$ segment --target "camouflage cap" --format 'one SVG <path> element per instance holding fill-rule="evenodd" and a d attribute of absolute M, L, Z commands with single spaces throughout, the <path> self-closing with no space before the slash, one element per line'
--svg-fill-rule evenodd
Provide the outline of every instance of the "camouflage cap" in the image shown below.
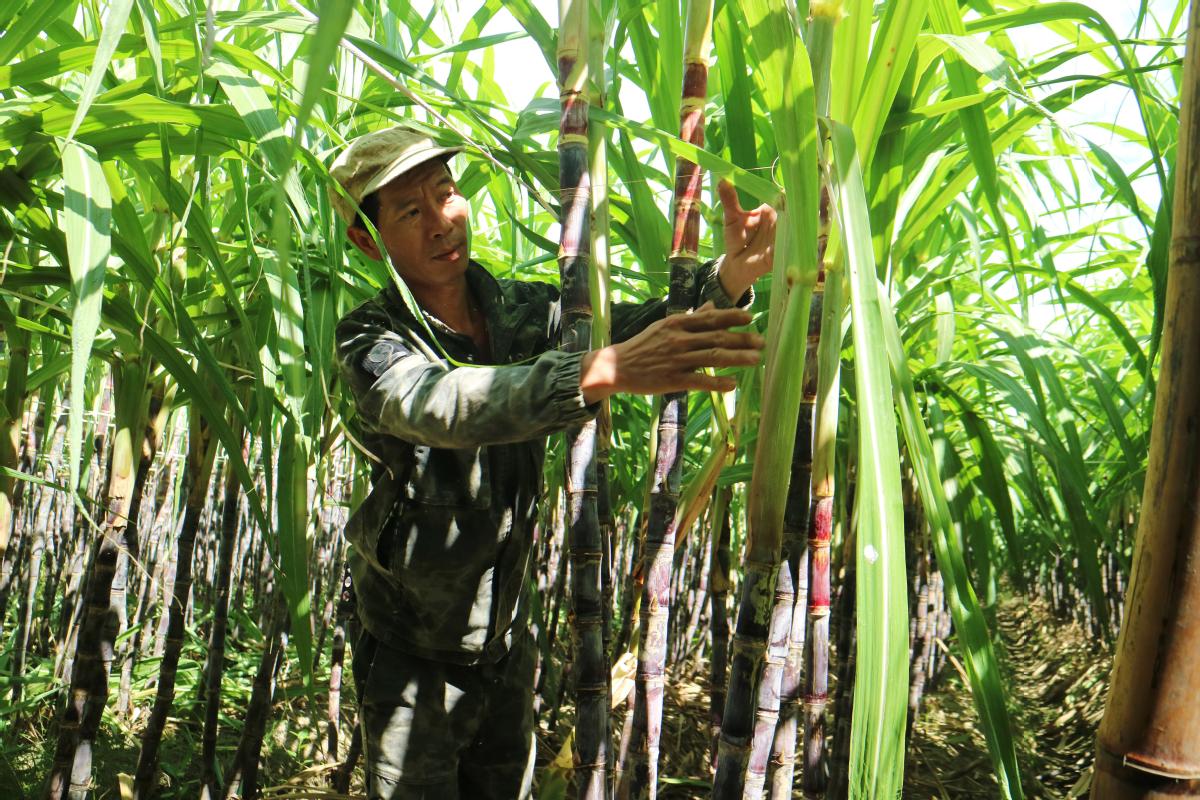
<path fill-rule="evenodd" d="M 429 136 L 413 127 L 402 125 L 369 133 L 355 139 L 337 156 L 330 169 L 330 174 L 341 186 L 353 203 L 331 186 L 330 197 L 335 210 L 348 224 L 352 224 L 357 213 L 357 206 L 365 197 L 407 171 L 435 157 L 447 157 L 463 150 L 461 146 L 441 146 Z"/>

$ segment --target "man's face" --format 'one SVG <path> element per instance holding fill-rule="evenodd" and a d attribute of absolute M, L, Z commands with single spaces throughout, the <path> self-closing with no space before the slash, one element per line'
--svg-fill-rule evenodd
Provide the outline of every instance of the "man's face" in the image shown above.
<path fill-rule="evenodd" d="M 446 165 L 438 158 L 415 167 L 377 190 L 379 203 L 378 226 L 380 238 L 398 273 L 410 285 L 436 286 L 460 281 L 468 262 L 469 205 L 458 189 Z M 360 228 L 350 228 L 350 238 L 369 256 L 379 258 L 380 254 L 369 234 Z"/>

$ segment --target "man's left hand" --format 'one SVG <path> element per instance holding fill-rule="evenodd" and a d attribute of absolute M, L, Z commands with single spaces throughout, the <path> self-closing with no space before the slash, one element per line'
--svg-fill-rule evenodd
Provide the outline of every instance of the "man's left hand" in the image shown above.
<path fill-rule="evenodd" d="M 718 193 L 723 207 L 724 219 L 725 257 L 720 266 L 718 276 L 722 286 L 728 296 L 736 302 L 757 279 L 772 270 L 777 216 L 776 210 L 766 203 L 748 212 L 741 207 L 735 186 L 723 179 L 718 186 Z"/>

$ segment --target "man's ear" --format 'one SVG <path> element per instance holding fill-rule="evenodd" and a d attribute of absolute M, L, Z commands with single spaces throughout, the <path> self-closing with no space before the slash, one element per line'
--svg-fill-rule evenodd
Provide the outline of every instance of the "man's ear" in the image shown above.
<path fill-rule="evenodd" d="M 382 260 L 382 255 L 371 234 L 362 227 L 353 226 L 346 229 L 347 236 L 350 240 L 360 251 L 373 260 Z"/>

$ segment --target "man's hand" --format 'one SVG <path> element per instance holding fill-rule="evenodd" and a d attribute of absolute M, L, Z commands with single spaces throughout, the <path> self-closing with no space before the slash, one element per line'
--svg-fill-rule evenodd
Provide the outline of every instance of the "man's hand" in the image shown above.
<path fill-rule="evenodd" d="M 757 279 L 772 270 L 777 213 L 770 205 L 764 204 L 750 211 L 741 208 L 735 187 L 723 179 L 718 186 L 718 192 L 724 211 L 724 233 L 726 253 L 718 272 L 719 279 L 727 295 L 736 302 Z"/>
<path fill-rule="evenodd" d="M 706 304 L 693 313 L 673 315 L 652 324 L 640 333 L 625 342 L 587 353 L 581 363 L 581 388 L 586 403 L 592 404 L 614 393 L 661 394 L 690 390 L 727 392 L 734 388 L 737 382 L 731 377 L 708 376 L 698 370 L 707 367 L 743 367 L 759 363 L 764 340 L 759 334 L 729 331 L 731 327 L 748 324 L 751 320 L 750 313 L 737 309 L 717 310 Z"/>

